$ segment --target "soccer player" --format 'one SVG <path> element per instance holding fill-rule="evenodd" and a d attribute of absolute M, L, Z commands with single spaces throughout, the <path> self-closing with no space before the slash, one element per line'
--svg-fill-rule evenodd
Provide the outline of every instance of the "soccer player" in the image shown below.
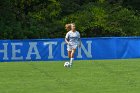
<path fill-rule="evenodd" d="M 73 22 L 71 25 L 71 30 L 68 32 L 67 33 L 65 37 L 65 42 L 67 43 L 67 47 L 68 55 L 70 59 L 70 66 L 71 68 L 74 58 L 74 54 L 78 46 L 81 47 L 80 33 L 77 31 L 76 30 L 75 24 Z"/>

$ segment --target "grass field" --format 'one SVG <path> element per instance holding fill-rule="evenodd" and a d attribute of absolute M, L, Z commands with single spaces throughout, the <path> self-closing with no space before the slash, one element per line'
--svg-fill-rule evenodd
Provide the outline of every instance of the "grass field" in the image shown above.
<path fill-rule="evenodd" d="M 75 61 L 74 66 L 71 68 L 64 68 L 63 65 L 64 62 L 18 62 L 4 63 L 0 63 L 0 93 L 140 93 L 140 59 L 130 59 L 128 60 L 105 60 L 85 61 Z"/>

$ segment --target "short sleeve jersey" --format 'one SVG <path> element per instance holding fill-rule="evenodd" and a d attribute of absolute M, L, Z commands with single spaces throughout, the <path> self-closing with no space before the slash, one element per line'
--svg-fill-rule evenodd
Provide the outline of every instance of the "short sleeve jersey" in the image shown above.
<path fill-rule="evenodd" d="M 78 45 L 79 44 L 80 34 L 78 31 L 72 32 L 74 31 L 69 31 L 66 35 L 66 37 L 65 38 L 69 41 L 70 45 Z"/>

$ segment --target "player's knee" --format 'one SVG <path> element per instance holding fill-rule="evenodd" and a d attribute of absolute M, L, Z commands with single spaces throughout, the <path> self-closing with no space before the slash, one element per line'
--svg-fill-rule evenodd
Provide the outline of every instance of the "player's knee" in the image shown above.
<path fill-rule="evenodd" d="M 74 54 L 72 51 L 71 56 L 72 59 L 74 55 Z"/>

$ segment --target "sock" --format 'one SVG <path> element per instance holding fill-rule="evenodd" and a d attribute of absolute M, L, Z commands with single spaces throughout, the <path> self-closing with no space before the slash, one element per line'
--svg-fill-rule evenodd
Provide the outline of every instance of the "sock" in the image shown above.
<path fill-rule="evenodd" d="M 70 61 L 70 65 L 72 65 L 74 58 L 71 58 Z"/>

